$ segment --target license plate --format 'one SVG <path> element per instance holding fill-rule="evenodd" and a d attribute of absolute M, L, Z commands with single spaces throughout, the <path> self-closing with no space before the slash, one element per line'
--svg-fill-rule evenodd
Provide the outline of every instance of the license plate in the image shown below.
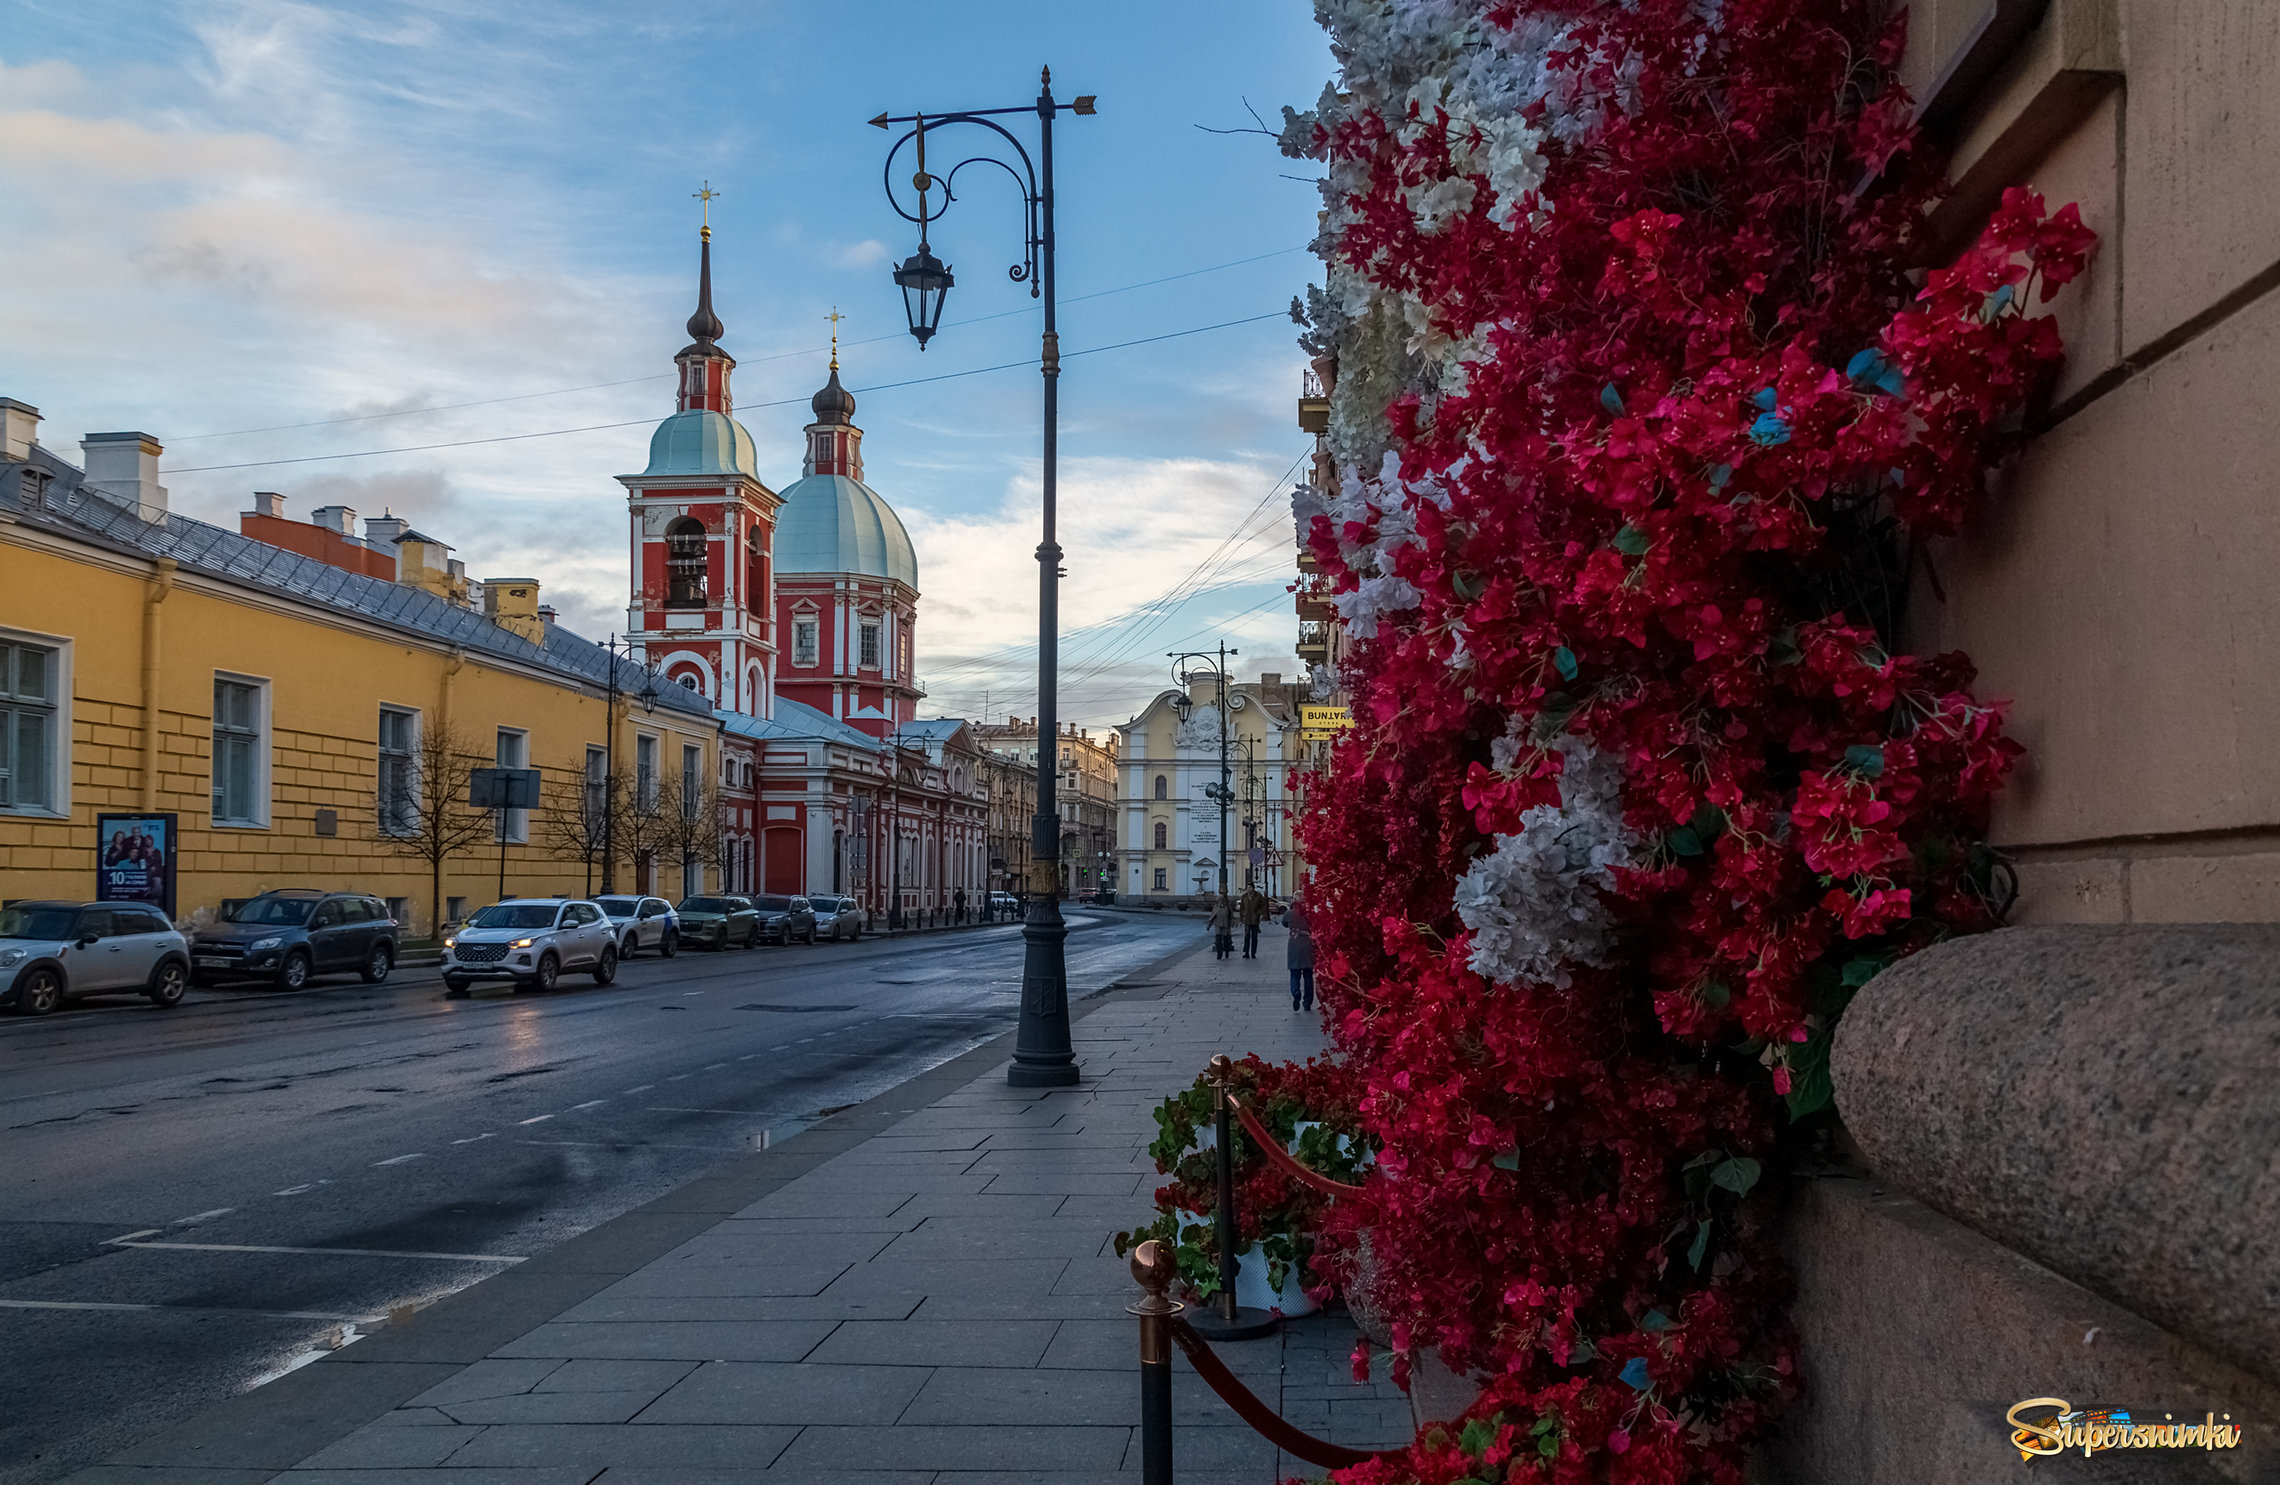
<path fill-rule="evenodd" d="M 196 956 L 193 963 L 198 967 L 209 967 L 216 968 L 225 967 L 231 962 L 224 958 L 209 956 Z"/>

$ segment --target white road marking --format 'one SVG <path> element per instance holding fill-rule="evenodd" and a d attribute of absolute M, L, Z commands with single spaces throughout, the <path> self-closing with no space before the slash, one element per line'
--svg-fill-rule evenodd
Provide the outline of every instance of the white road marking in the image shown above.
<path fill-rule="evenodd" d="M 484 1132 L 476 1136 L 453 1140 L 452 1145 L 462 1145 L 476 1142 L 494 1137 L 491 1132 Z"/>
<path fill-rule="evenodd" d="M 275 1191 L 273 1195 L 281 1197 L 297 1195 L 315 1188 L 313 1183 L 306 1183 Z"/>
<path fill-rule="evenodd" d="M 550 1120 L 555 1116 L 550 1113 L 519 1121 L 519 1125 L 526 1126 Z"/>
<path fill-rule="evenodd" d="M 392 1166 L 424 1158 L 424 1152 L 414 1152 L 383 1160 L 374 1163 L 374 1168 Z"/>
<path fill-rule="evenodd" d="M 187 1225 L 201 1223 L 229 1213 L 235 1209 L 229 1208 L 219 1208 L 177 1220 L 169 1226 Z"/>
<path fill-rule="evenodd" d="M 239 1245 L 133 1241 L 113 1239 L 107 1245 L 144 1249 L 305 1254 L 500 1263 L 517 1263 L 525 1260 L 520 1256 L 414 1251 L 269 1245 Z"/>
<path fill-rule="evenodd" d="M 570 1111 L 582 1111 L 602 1106 L 607 1100 L 597 1099 L 573 1106 Z"/>
<path fill-rule="evenodd" d="M 753 1060 L 760 1054 L 743 1054 L 736 1060 Z"/>
<path fill-rule="evenodd" d="M 684 1080 L 692 1075 L 684 1074 L 679 1075 L 672 1075 L 666 1081 L 677 1081 Z"/>
<path fill-rule="evenodd" d="M 803 1045 L 808 1044 L 815 1040 L 815 1037 L 809 1037 L 800 1039 L 792 1045 Z"/>
<path fill-rule="evenodd" d="M 651 1112 L 683 1112 L 744 1117 L 765 1117 L 767 1111 L 736 1110 L 704 1108 L 686 1108 L 662 1106 L 644 1110 Z"/>
<path fill-rule="evenodd" d="M 719 1070 L 725 1068 L 728 1064 L 724 1062 L 707 1065 L 703 1070 Z"/>
<path fill-rule="evenodd" d="M 693 991 L 683 992 L 684 996 L 701 996 L 707 992 L 700 991 Z"/>
<path fill-rule="evenodd" d="M 105 1242 L 110 1244 L 125 1243 L 157 1235 L 162 1229 L 153 1228 L 137 1231 Z"/>

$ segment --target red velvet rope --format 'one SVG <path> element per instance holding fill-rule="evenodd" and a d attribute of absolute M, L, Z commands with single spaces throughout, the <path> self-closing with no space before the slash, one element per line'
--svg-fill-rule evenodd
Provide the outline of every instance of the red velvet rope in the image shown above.
<path fill-rule="evenodd" d="M 1330 1469 L 1344 1468 L 1383 1457 L 1377 1453 L 1354 1450 L 1304 1433 L 1267 1406 L 1238 1379 L 1185 1320 L 1175 1316 L 1168 1322 L 1174 1339 L 1199 1374 L 1243 1421 L 1286 1453 L 1319 1467 Z"/>
<path fill-rule="evenodd" d="M 1294 1179 L 1331 1196 L 1350 1196 L 1362 1194 L 1363 1188 L 1338 1182 L 1310 1169 L 1289 1155 L 1280 1141 L 1256 1117 L 1231 1090 L 1226 1096 L 1247 1132 L 1262 1149 L 1270 1161 Z"/>

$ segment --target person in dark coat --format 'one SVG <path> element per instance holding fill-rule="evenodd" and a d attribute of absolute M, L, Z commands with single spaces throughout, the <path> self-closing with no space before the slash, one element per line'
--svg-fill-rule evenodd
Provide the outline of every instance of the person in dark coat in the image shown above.
<path fill-rule="evenodd" d="M 1270 902 L 1254 885 L 1246 888 L 1238 902 L 1238 918 L 1244 930 L 1243 943 L 1243 957 L 1255 960 L 1258 956 L 1261 925 L 1270 914 Z"/>
<path fill-rule="evenodd" d="M 1311 1010 L 1314 1004 L 1315 943 L 1308 917 L 1308 907 L 1302 895 L 1290 901 L 1285 914 L 1288 936 L 1286 954 L 1294 1011 Z"/>

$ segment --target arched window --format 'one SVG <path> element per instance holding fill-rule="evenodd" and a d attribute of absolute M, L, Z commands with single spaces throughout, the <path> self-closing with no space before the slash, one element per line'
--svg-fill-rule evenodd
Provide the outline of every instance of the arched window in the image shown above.
<path fill-rule="evenodd" d="M 1159 821 L 1154 824 L 1154 849 L 1159 850 L 1167 849 L 1168 827 L 1166 823 Z"/>
<path fill-rule="evenodd" d="M 762 529 L 756 524 L 748 534 L 745 606 L 756 613 L 766 613 L 770 601 L 767 584 L 766 545 Z"/>
<path fill-rule="evenodd" d="M 684 516 L 674 520 L 666 530 L 668 592 L 666 605 L 677 608 L 703 608 L 707 603 L 706 536 L 703 524 L 691 517 Z"/>
<path fill-rule="evenodd" d="M 1166 800 L 1168 796 L 1168 787 L 1166 775 L 1156 775 L 1154 782 L 1154 797 L 1158 800 Z"/>

